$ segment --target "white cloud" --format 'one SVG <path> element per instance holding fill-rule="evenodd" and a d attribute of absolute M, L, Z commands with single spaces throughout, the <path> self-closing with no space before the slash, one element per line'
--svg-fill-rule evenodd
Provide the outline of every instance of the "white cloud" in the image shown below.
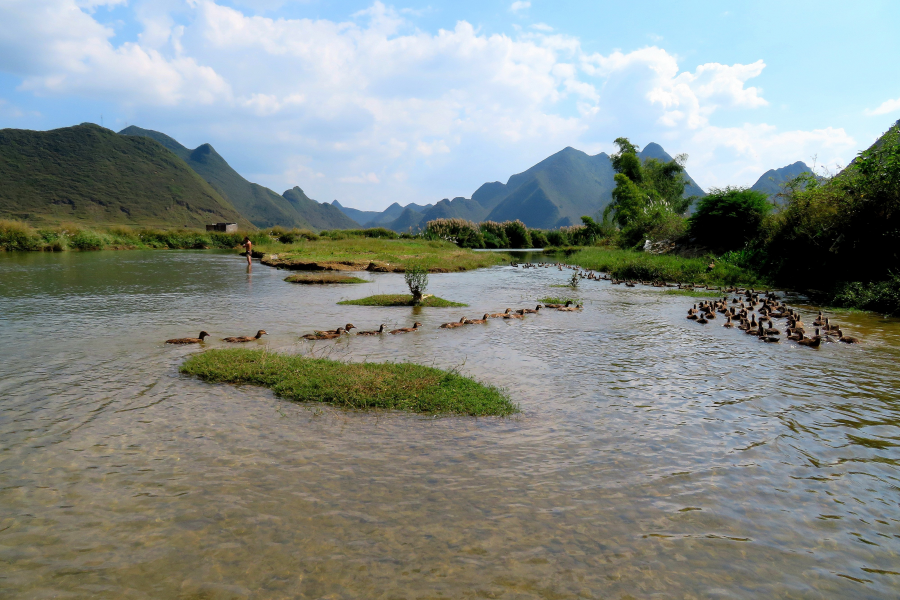
<path fill-rule="evenodd" d="M 515 13 L 526 10 L 531 7 L 531 2 L 526 0 L 515 0 L 510 6 L 510 11 Z"/>
<path fill-rule="evenodd" d="M 900 98 L 887 100 L 880 105 L 880 106 L 873 110 L 867 109 L 863 112 L 867 115 L 875 116 L 887 114 L 897 111 L 900 111 Z"/>
<path fill-rule="evenodd" d="M 676 56 L 657 46 L 605 54 L 583 52 L 580 41 L 539 22 L 512 36 L 482 33 L 465 20 L 432 33 L 416 29 L 400 12 L 378 1 L 342 21 L 270 18 L 206 0 L 155 0 L 134 6 L 134 19 L 142 29 L 134 41 L 116 42 L 115 33 L 74 0 L 3 0 L 0 11 L 0 70 L 21 77 L 21 90 L 62 97 L 74 95 L 117 103 L 128 111 L 128 122 L 161 129 L 176 137 L 189 126 L 193 140 L 210 141 L 236 166 L 277 191 L 300 184 L 313 198 L 333 198 L 360 208 L 380 208 L 393 201 L 429 203 L 437 198 L 469 194 L 486 180 L 504 179 L 568 145 L 594 152 L 611 149 L 611 140 L 623 134 L 641 145 L 656 140 L 671 153 L 690 152 L 689 172 L 702 184 L 751 183 L 762 171 L 817 154 L 834 161 L 852 150 L 853 140 L 841 129 L 785 132 L 758 122 L 768 104 L 760 87 L 747 85 L 765 71 L 763 59 L 747 64 L 706 63 L 683 70 Z M 513 12 L 528 9 L 528 1 L 511 4 Z"/>

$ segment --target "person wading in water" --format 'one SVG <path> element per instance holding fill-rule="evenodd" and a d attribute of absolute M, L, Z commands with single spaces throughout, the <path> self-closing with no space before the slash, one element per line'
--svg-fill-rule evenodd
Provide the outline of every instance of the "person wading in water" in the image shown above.
<path fill-rule="evenodd" d="M 248 266 L 252 265 L 251 261 L 252 253 L 252 242 L 246 235 L 241 245 L 243 247 L 246 249 L 246 254 Z"/>

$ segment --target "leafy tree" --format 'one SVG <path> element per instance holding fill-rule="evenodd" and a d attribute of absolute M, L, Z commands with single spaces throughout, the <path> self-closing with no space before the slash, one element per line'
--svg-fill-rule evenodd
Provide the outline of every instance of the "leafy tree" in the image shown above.
<path fill-rule="evenodd" d="M 654 159 L 643 161 L 637 155 L 638 147 L 625 138 L 617 138 L 614 142 L 620 149 L 610 157 L 615 172 L 616 187 L 612 193 L 613 199 L 603 213 L 603 220 L 608 223 L 611 219 L 620 226 L 625 243 L 635 244 L 645 237 L 664 237 L 678 234 L 683 228 L 683 219 L 680 215 L 686 211 L 694 199 L 682 197 L 687 183 L 684 177 L 684 165 L 688 157 L 683 154 L 667 164 Z"/>
<path fill-rule="evenodd" d="M 694 213 L 689 220 L 689 235 L 699 243 L 716 251 L 728 251 L 741 249 L 750 241 L 758 238 L 765 217 L 772 211 L 773 205 L 769 202 L 766 194 L 741 187 L 727 187 L 723 189 L 714 189 L 705 197 L 701 199 Z"/>
<path fill-rule="evenodd" d="M 413 304 L 418 305 L 421 301 L 428 284 L 428 272 L 426 268 L 419 264 L 411 264 L 405 270 L 405 281 L 413 297 Z"/>

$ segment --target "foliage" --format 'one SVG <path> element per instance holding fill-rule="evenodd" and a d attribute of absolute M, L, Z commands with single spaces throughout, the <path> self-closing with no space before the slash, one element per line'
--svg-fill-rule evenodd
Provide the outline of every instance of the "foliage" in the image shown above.
<path fill-rule="evenodd" d="M 693 199 L 683 197 L 687 182 L 684 176 L 684 165 L 687 155 L 679 155 L 674 161 L 663 163 L 655 159 L 641 160 L 637 155 L 638 147 L 625 138 L 616 138 L 615 143 L 620 149 L 610 157 L 615 173 L 616 188 L 612 192 L 613 199 L 603 212 L 603 220 L 607 223 L 615 222 L 621 229 L 623 241 L 628 245 L 635 245 L 647 237 L 655 240 L 679 233 L 680 229 L 677 221 L 690 205 Z"/>
<path fill-rule="evenodd" d="M 413 297 L 413 304 L 417 305 L 421 303 L 422 297 L 427 288 L 428 282 L 428 270 L 420 264 L 413 264 L 407 265 L 404 275 L 404 279 Z"/>
<path fill-rule="evenodd" d="M 503 223 L 504 231 L 509 242 L 509 248 L 532 248 L 531 237 L 527 228 L 519 219 L 514 221 L 508 221 Z"/>
<path fill-rule="evenodd" d="M 257 385 L 269 388 L 278 396 L 298 401 L 326 402 L 338 406 L 356 409 L 389 409 L 432 414 L 444 413 L 477 416 L 497 415 L 504 416 L 518 412 L 518 407 L 498 388 L 482 384 L 453 372 L 409 363 L 353 363 L 301 356 L 273 353 L 266 350 L 226 349 L 212 349 L 192 356 L 179 368 L 182 373 L 197 376 L 206 381 Z"/>
<path fill-rule="evenodd" d="M 699 244 L 719 252 L 740 249 L 759 237 L 764 220 L 774 207 L 768 200 L 766 194 L 742 187 L 727 187 L 722 189 L 712 189 L 707 196 L 700 200 L 693 215 L 689 218 L 689 235 Z"/>
<path fill-rule="evenodd" d="M 369 283 L 368 280 L 357 277 L 339 274 L 329 273 L 317 273 L 313 274 L 304 273 L 288 276 L 285 280 L 286 282 L 302 284 L 344 284 Z"/>
<path fill-rule="evenodd" d="M 827 301 L 832 306 L 876 311 L 895 316 L 900 315 L 900 276 L 891 273 L 887 280 L 866 283 L 858 282 L 849 282 L 838 285 L 835 291 Z"/>
<path fill-rule="evenodd" d="M 385 294 L 381 295 L 375 295 L 360 299 L 354 300 L 346 300 L 338 302 L 339 305 L 374 306 L 390 307 L 411 306 L 416 306 L 413 302 L 413 296 L 408 294 Z M 461 307 L 469 306 L 467 304 L 450 301 L 434 296 L 429 296 L 422 299 L 418 306 L 430 308 Z"/>

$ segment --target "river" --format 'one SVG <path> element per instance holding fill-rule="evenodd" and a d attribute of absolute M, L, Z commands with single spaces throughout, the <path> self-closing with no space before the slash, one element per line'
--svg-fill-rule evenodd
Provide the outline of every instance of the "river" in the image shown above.
<path fill-rule="evenodd" d="M 900 392 L 900 322 L 865 313 L 832 314 L 863 345 L 825 344 L 816 351 L 791 343 L 765 344 L 715 322 L 705 327 L 683 318 L 693 299 L 662 294 L 659 290 L 583 280 L 575 294 L 586 302 L 582 313 L 543 312 L 520 321 L 491 320 L 487 325 L 439 331 L 441 322 L 534 305 L 541 296 L 567 294 L 568 271 L 504 267 L 430 276 L 429 293 L 472 305 L 462 310 L 337 306 L 337 300 L 405 291 L 400 274 L 365 273 L 371 284 L 303 287 L 282 281 L 288 273 L 255 264 L 251 273 L 234 254 L 198 250 L 4 254 L 0 260 L 0 598 L 196 598 L 896 598 L 900 592 Z M 523 411 L 512 418 L 437 417 L 388 412 L 356 412 L 277 399 L 267 389 L 209 384 L 178 374 L 179 363 L 202 348 L 166 346 L 165 338 L 195 336 L 202 328 L 214 335 L 207 347 L 223 347 L 222 336 L 270 333 L 251 345 L 349 360 L 412 361 L 447 368 L 505 388 Z M 301 344 L 298 335 L 351 322 L 361 329 L 410 325 L 417 319 L 425 325 L 420 333 Z"/>

